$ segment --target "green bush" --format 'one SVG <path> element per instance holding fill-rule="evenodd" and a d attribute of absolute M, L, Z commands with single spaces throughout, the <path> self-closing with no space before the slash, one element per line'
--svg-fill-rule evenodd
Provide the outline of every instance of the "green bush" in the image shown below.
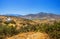
<path fill-rule="evenodd" d="M 8 37 L 18 34 L 18 30 L 17 32 L 16 27 L 10 26 L 0 26 L 0 37 L 1 39 L 5 37 L 6 35 Z"/>
<path fill-rule="evenodd" d="M 38 26 L 30 26 L 22 27 L 20 28 L 20 32 L 27 32 L 32 31 L 37 32 L 38 31 L 47 33 L 50 37 L 52 39 L 60 39 L 60 22 L 56 22 L 52 25 L 48 24 L 42 24 Z"/>
<path fill-rule="evenodd" d="M 5 36 L 11 36 L 15 35 L 19 33 L 28 32 L 32 31 L 35 32 L 43 32 L 47 33 L 50 37 L 52 39 L 60 39 L 60 22 L 54 22 L 54 24 L 53 25 L 47 24 L 42 24 L 35 26 L 31 25 L 19 27 L 21 28 L 18 30 L 16 30 L 17 27 L 10 26 L 4 25 L 1 26 L 0 24 L 0 39 L 4 39 Z"/>

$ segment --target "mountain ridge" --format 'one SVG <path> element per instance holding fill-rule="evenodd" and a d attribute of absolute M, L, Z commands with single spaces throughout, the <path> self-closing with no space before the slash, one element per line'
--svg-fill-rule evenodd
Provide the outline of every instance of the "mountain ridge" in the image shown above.
<path fill-rule="evenodd" d="M 50 19 L 48 18 L 60 19 L 60 15 L 49 13 L 39 12 L 41 13 L 34 14 L 30 14 L 23 16 L 23 18 L 30 19 Z"/>
<path fill-rule="evenodd" d="M 3 16 L 14 16 L 23 18 L 28 19 L 53 19 L 51 18 L 56 19 L 60 19 L 60 15 L 51 13 L 39 12 L 41 13 L 33 14 L 29 14 L 25 15 L 13 14 L 6 14 Z"/>

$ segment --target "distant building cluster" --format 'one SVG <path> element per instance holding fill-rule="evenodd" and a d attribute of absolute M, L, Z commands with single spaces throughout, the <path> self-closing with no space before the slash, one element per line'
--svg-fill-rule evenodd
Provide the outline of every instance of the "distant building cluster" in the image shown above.
<path fill-rule="evenodd" d="M 0 17 L 0 22 L 3 21 L 10 21 L 13 20 L 9 17 Z"/>
<path fill-rule="evenodd" d="M 11 21 L 11 18 L 9 17 L 5 20 L 7 21 Z"/>

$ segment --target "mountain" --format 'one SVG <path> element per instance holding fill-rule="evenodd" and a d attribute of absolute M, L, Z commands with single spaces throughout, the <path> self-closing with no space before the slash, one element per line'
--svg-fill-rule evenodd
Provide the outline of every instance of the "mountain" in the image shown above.
<path fill-rule="evenodd" d="M 60 15 L 49 13 L 39 12 L 41 13 L 34 14 L 30 14 L 23 16 L 22 17 L 22 18 L 31 19 L 53 19 L 51 20 L 56 19 L 60 19 Z"/>
<path fill-rule="evenodd" d="M 15 16 L 18 17 L 23 15 L 17 14 L 1 14 L 4 16 Z"/>
<path fill-rule="evenodd" d="M 60 15 L 49 13 L 39 12 L 41 13 L 33 14 L 24 15 L 16 14 L 6 14 L 3 16 L 12 16 L 19 17 L 27 19 L 43 19 L 41 20 L 46 19 L 52 20 L 59 19 L 60 19 Z"/>

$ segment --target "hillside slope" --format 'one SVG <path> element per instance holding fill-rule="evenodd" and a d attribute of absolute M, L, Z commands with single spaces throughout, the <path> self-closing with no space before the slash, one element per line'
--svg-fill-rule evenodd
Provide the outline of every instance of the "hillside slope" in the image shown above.
<path fill-rule="evenodd" d="M 46 33 L 36 32 L 26 32 L 28 33 L 24 33 L 13 36 L 9 38 L 6 39 L 50 39 L 48 35 Z"/>
<path fill-rule="evenodd" d="M 9 16 L 0 16 L 0 21 L 2 21 L 2 23 L 0 24 L 4 25 L 8 24 L 8 26 L 17 26 L 15 27 L 20 28 L 21 26 L 25 26 L 34 25 L 32 26 L 39 24 L 31 20 L 25 19 L 19 17 Z"/>
<path fill-rule="evenodd" d="M 39 12 L 41 13 L 34 14 L 30 14 L 23 16 L 23 18 L 30 19 L 60 19 L 60 15 L 49 13 Z"/>
<path fill-rule="evenodd" d="M 0 39 L 5 39 L 6 38 L 6 39 L 49 39 L 49 36 L 51 39 L 60 39 L 60 20 L 57 20 L 57 21 L 56 20 L 46 20 L 45 18 L 44 20 L 41 20 L 40 19 L 38 20 L 38 19 L 35 19 L 35 20 L 29 20 L 29 19 L 20 18 L 20 17 L 14 17 L 14 16 L 0 16 Z M 13 26 L 12 28 L 11 26 Z M 49 24 L 49 23 L 51 23 Z M 46 34 L 46 33 L 48 33 Z M 56 33 L 58 33 L 56 34 Z M 31 37 L 31 36 L 33 36 Z M 17 37 L 15 38 L 15 37 Z M 40 23 L 41 23 L 41 24 Z M 47 24 L 46 24 L 47 23 Z M 51 25 L 50 25 L 51 24 Z M 42 33 L 41 33 L 42 32 Z"/>

